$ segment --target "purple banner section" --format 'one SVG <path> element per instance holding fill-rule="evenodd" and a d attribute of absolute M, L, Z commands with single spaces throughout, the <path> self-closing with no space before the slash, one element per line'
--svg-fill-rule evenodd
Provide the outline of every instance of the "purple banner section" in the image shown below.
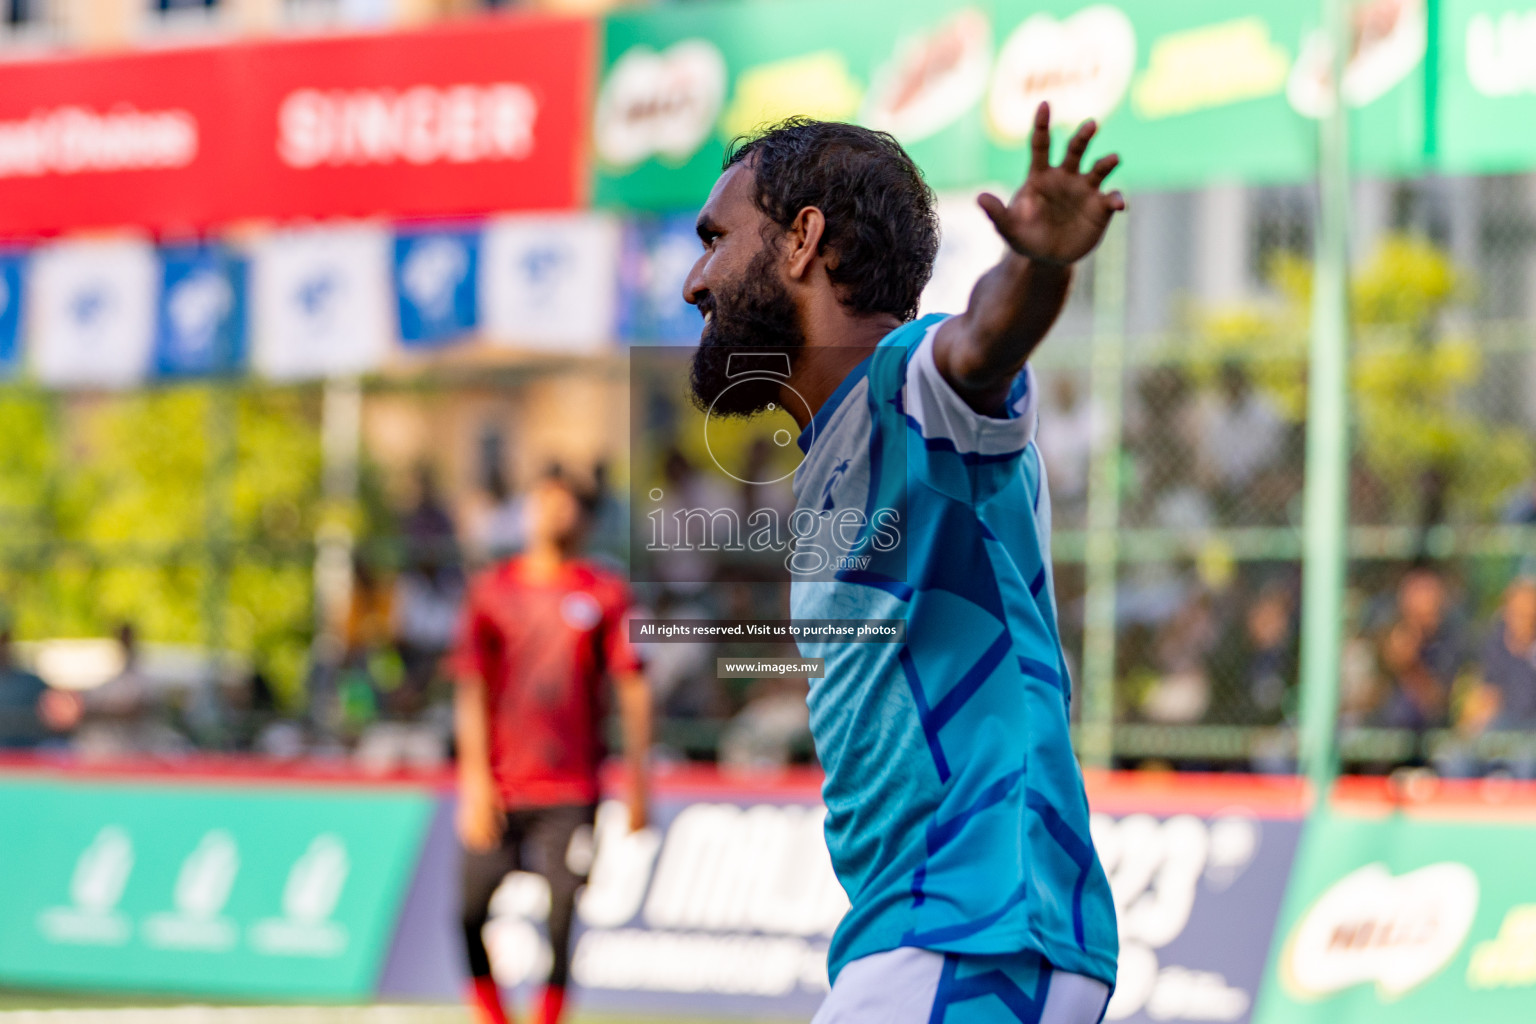
<path fill-rule="evenodd" d="M 574 1002 L 588 1009 L 682 1019 L 697 1016 L 809 1019 L 826 994 L 826 946 L 848 904 L 827 859 L 822 830 L 823 811 L 812 779 L 779 786 L 735 785 L 710 773 L 712 782 L 662 785 L 651 829 L 631 834 L 621 802 L 603 804 L 592 836 L 578 834 L 568 854 L 572 864 L 590 864 L 590 881 L 579 900 L 573 961 Z M 1121 935 L 1120 978 L 1105 1020 L 1138 1024 L 1250 1021 L 1302 827 L 1300 804 L 1256 781 L 1192 781 L 1158 793 L 1096 777 L 1097 795 L 1091 828 L 1116 899 Z M 382 998 L 439 1001 L 460 999 L 466 978 L 458 920 L 459 858 L 450 794 L 440 799 L 378 986 Z M 497 890 L 485 936 L 498 979 L 522 1007 L 541 985 L 551 957 L 544 928 L 549 890 L 539 877 L 516 872 Z"/>
<path fill-rule="evenodd" d="M 1300 820 L 1259 818 L 1242 809 L 1207 816 L 1093 815 L 1093 837 L 1115 893 L 1121 940 L 1118 984 L 1105 1020 L 1150 1024 L 1217 1021 L 1244 1024 L 1251 1019 L 1302 827 Z"/>
<path fill-rule="evenodd" d="M 612 800 L 601 807 L 593 836 L 577 835 L 568 854 L 572 861 L 591 858 L 590 880 L 579 901 L 573 961 L 574 1002 L 590 1009 L 644 1014 L 810 1017 L 826 994 L 826 946 L 847 905 L 827 858 L 822 831 L 823 808 L 816 801 L 741 793 L 693 798 L 663 796 L 655 802 L 653 827 L 631 834 L 623 804 Z M 440 800 L 377 987 L 380 998 L 447 1002 L 461 998 L 465 982 L 462 936 L 458 926 L 459 860 L 451 796 Z M 538 875 L 510 874 L 494 898 L 485 937 L 497 978 L 520 1005 L 538 990 L 551 958 L 545 930 L 549 890 Z"/>
<path fill-rule="evenodd" d="M 416 871 L 401 910 L 400 919 L 379 977 L 378 993 L 381 998 L 410 1001 L 448 1001 L 461 997 L 466 971 L 461 933 L 457 921 L 461 848 L 454 829 L 454 800 L 446 795 L 438 800 L 423 844 Z"/>

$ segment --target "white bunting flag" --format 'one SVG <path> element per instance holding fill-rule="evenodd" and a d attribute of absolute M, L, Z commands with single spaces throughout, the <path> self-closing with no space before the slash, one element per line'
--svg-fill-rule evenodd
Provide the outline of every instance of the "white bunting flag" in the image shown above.
<path fill-rule="evenodd" d="M 483 235 L 479 288 L 482 327 L 492 342 L 506 347 L 589 354 L 607 347 L 615 336 L 620 233 L 616 220 L 598 213 L 560 216 L 502 217 L 489 222 Z"/>
<path fill-rule="evenodd" d="M 393 333 L 390 235 L 377 225 L 280 231 L 256 243 L 252 268 L 253 364 L 262 375 L 279 381 L 354 376 L 377 368 L 384 359 Z"/>
<path fill-rule="evenodd" d="M 71 241 L 45 246 L 36 251 L 29 273 L 29 291 L 32 367 L 39 380 L 49 387 L 124 389 L 138 384 L 147 376 L 153 349 L 159 269 L 154 248 L 148 241 L 127 240 Z"/>

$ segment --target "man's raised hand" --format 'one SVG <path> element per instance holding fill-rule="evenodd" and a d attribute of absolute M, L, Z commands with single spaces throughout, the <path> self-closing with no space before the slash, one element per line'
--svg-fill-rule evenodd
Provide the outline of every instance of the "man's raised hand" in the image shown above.
<path fill-rule="evenodd" d="M 978 201 L 1002 237 L 1016 253 L 1037 262 L 1067 267 L 1091 253 L 1102 238 L 1114 213 L 1125 209 L 1124 197 L 1117 191 L 1101 192 L 1102 183 L 1120 162 L 1116 154 L 1100 158 L 1085 174 L 1080 165 L 1098 126 L 1092 121 L 1085 122 L 1070 140 L 1061 165 L 1050 165 L 1050 110 L 1045 102 L 1037 110 L 1032 139 L 1032 157 L 1027 179 L 1008 204 L 990 193 L 981 195 Z"/>

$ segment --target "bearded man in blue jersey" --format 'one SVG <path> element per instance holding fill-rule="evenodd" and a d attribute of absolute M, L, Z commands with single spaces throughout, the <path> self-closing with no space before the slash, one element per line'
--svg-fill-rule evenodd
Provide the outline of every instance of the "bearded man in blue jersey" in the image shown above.
<path fill-rule="evenodd" d="M 792 565 L 791 610 L 796 619 L 901 619 L 907 630 L 901 643 L 801 642 L 804 655 L 826 659 L 808 697 L 817 752 L 825 771 L 826 834 L 834 868 L 852 904 L 830 946 L 831 991 L 814 1024 L 1091 1024 L 1102 1019 L 1116 976 L 1117 930 L 1110 889 L 1092 846 L 1085 792 L 1068 734 L 1070 680 L 1059 640 L 1049 558 L 1050 509 L 1044 467 L 1035 444 L 1037 389 L 1027 362 L 1064 308 L 1076 263 L 1094 250 L 1124 200 L 1101 188 L 1117 157 L 1082 166 L 1095 125 L 1082 125 L 1053 166 L 1049 108 L 1037 112 L 1028 178 L 1009 202 L 984 194 L 979 202 L 1007 245 L 1003 260 L 979 279 L 964 313 L 914 319 L 939 246 L 934 197 L 913 162 L 892 137 L 855 126 L 794 118 L 737 143 L 697 220 L 704 251 L 685 282 L 685 298 L 703 312 L 705 328 L 691 369 L 694 399 L 714 415 L 751 416 L 780 404 L 799 421 L 804 459 L 794 476 L 798 517 L 821 528 L 795 531 L 801 553 L 829 554 Z M 788 355 L 789 376 L 734 380 L 730 359 L 768 350 Z"/>

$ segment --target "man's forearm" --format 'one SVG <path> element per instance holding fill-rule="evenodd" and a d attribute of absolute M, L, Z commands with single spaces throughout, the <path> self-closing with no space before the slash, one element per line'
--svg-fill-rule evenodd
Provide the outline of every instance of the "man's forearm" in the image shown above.
<path fill-rule="evenodd" d="M 643 675 L 635 674 L 619 681 L 617 688 L 620 705 L 621 727 L 623 733 L 625 761 L 633 791 L 637 798 L 643 800 L 649 797 L 649 753 L 652 743 L 652 700 L 649 686 Z"/>
<path fill-rule="evenodd" d="M 1102 239 L 1114 214 L 1126 208 L 1121 193 L 1100 191 L 1105 179 L 1120 162 L 1114 154 L 1100 159 L 1084 170 L 1085 153 L 1098 128 L 1094 120 L 1085 121 L 1069 139 L 1059 166 L 1051 164 L 1051 121 L 1049 105 L 1043 102 L 1036 109 L 1029 172 L 1023 184 L 1008 203 L 988 192 L 978 196 L 979 204 L 1008 247 L 1003 260 L 980 279 L 973 292 L 966 313 L 943 323 L 935 339 L 934 357 L 942 375 L 975 412 L 997 416 L 1014 379 L 1061 313 L 1072 280 L 1072 265 L 1089 255 Z"/>
<path fill-rule="evenodd" d="M 1069 294 L 1073 268 L 1034 261 L 1010 251 L 999 263 L 980 278 L 972 292 L 966 313 L 945 322 L 935 340 L 935 357 L 939 370 L 958 392 L 976 411 L 992 415 L 1000 411 L 1012 382 L 1059 317 Z"/>
<path fill-rule="evenodd" d="M 489 784 L 491 776 L 489 753 L 488 720 L 484 684 L 477 680 L 465 680 L 458 685 L 455 695 L 455 733 L 460 783 L 466 786 Z"/>

